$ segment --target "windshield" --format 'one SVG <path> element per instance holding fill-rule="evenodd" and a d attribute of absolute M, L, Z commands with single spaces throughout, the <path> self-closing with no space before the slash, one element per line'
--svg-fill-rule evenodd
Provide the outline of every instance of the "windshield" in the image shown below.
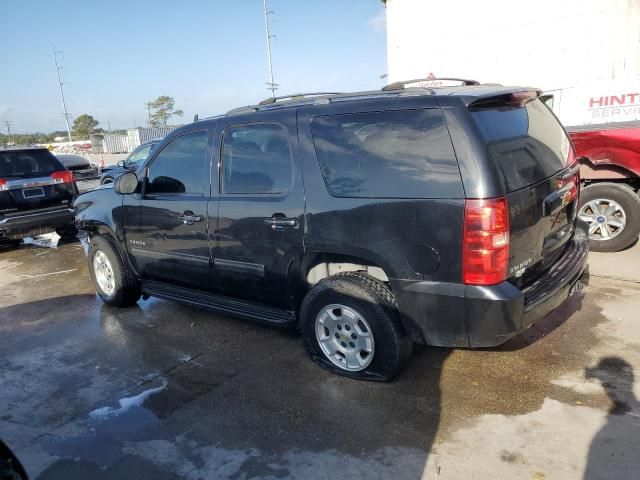
<path fill-rule="evenodd" d="M 64 170 L 64 168 L 48 150 L 26 150 L 24 151 L 10 151 L 0 152 L 0 178 L 6 179 L 15 178 L 33 178 L 49 176 L 55 171 Z"/>
<path fill-rule="evenodd" d="M 125 161 L 125 166 L 130 167 L 136 167 L 138 166 L 147 159 L 154 145 L 155 144 L 147 144 L 139 147 L 131 153 Z"/>

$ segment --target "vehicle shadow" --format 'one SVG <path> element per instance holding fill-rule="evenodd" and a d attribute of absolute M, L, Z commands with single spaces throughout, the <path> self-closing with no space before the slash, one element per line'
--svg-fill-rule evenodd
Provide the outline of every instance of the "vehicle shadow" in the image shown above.
<path fill-rule="evenodd" d="M 592 441 L 589 450 L 587 465 L 584 476 L 585 480 L 607 479 L 608 480 L 637 478 L 638 462 L 640 455 L 640 403 L 633 393 L 634 375 L 632 366 L 628 362 L 618 357 L 612 356 L 602 358 L 595 367 L 587 368 L 585 372 L 585 378 L 599 380 L 611 402 L 605 425 L 596 435 Z"/>
<path fill-rule="evenodd" d="M 481 349 L 491 351 L 516 351 L 524 348 L 536 342 L 550 334 L 562 326 L 576 313 L 582 310 L 585 297 L 590 281 L 590 275 L 588 267 L 580 278 L 582 286 L 582 290 L 573 294 L 568 298 L 558 307 L 549 314 L 503 344 L 497 347 Z"/>

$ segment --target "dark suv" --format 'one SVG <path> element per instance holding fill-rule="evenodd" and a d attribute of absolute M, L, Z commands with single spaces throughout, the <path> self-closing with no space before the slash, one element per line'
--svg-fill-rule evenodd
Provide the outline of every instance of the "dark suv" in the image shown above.
<path fill-rule="evenodd" d="M 113 187 L 81 195 L 76 202 L 76 226 L 87 234 L 83 241 L 97 293 L 109 305 L 128 306 L 144 295 L 182 301 L 274 325 L 298 327 L 313 361 L 339 374 L 373 380 L 388 380 L 396 374 L 411 355 L 413 343 L 455 347 L 485 347 L 499 345 L 560 305 L 578 286 L 587 261 L 588 246 L 585 226 L 575 218 L 580 173 L 568 135 L 534 90 L 472 84 L 442 88 L 413 88 L 401 82 L 379 91 L 343 94 L 311 94 L 273 99 L 182 127 L 165 138 L 141 168 L 118 177 Z"/>
<path fill-rule="evenodd" d="M 25 237 L 49 232 L 55 230 L 64 237 L 76 232 L 72 222 L 74 217 L 72 205 L 73 199 L 78 193 L 73 174 L 52 154 L 45 148 L 21 146 L 0 147 L 0 242 L 16 242 Z"/>

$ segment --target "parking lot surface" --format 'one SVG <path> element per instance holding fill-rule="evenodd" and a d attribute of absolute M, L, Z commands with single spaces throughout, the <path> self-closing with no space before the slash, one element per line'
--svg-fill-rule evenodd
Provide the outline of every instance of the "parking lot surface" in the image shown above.
<path fill-rule="evenodd" d="M 103 305 L 95 295 L 80 245 L 68 242 L 56 250 L 30 246 L 0 253 L 0 437 L 16 451 L 32 478 L 48 479 L 379 478 L 443 479 L 498 478 L 523 479 L 636 478 L 640 460 L 640 389 L 634 379 L 640 370 L 640 278 L 624 274 L 625 280 L 612 279 L 605 267 L 616 261 L 616 254 L 594 255 L 587 288 L 531 329 L 497 349 L 476 350 L 418 349 L 406 371 L 391 384 L 357 382 L 330 374 L 310 362 L 296 333 L 263 327 L 188 306 L 152 299 L 141 301 L 137 307 L 119 310 Z M 640 262 L 640 247 L 625 252 L 625 262 Z"/>

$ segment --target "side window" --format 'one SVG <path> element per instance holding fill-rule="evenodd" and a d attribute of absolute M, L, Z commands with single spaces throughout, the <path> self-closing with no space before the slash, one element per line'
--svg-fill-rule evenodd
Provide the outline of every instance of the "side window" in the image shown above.
<path fill-rule="evenodd" d="M 330 115 L 314 117 L 311 126 L 314 144 L 320 166 L 328 191 L 335 197 L 412 198 L 455 198 L 463 195 L 460 175 L 455 155 L 440 109 L 422 109 Z"/>
<path fill-rule="evenodd" d="M 285 192 L 290 188 L 293 177 L 293 167 L 287 131 L 281 126 L 276 124 L 251 124 L 229 127 L 224 131 L 222 146 L 222 193 L 231 194 L 276 194 Z"/>
<path fill-rule="evenodd" d="M 148 169 L 145 194 L 186 194 L 203 195 L 204 187 L 206 171 L 205 164 L 208 147 L 208 133 L 204 131 L 198 131 L 179 136 L 166 145 L 153 160 Z"/>

